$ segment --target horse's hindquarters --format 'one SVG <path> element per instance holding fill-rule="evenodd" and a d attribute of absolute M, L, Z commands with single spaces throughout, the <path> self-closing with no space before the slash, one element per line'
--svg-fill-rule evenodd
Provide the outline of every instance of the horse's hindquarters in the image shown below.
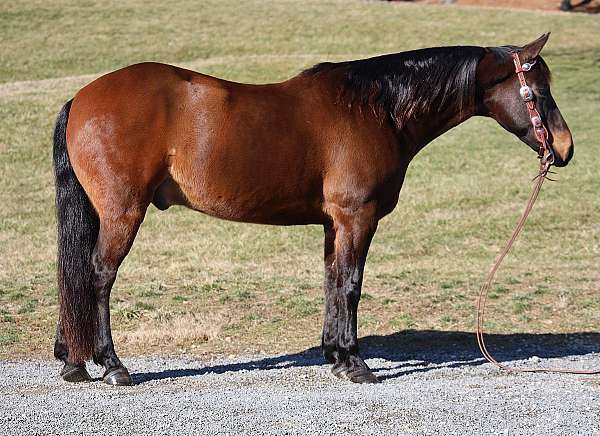
<path fill-rule="evenodd" d="M 144 208 L 151 202 L 155 188 L 167 177 L 169 146 L 176 134 L 177 125 L 171 118 L 178 110 L 178 98 L 182 91 L 181 81 L 169 66 L 157 64 L 138 64 L 101 77 L 84 88 L 75 96 L 67 130 L 68 153 L 78 178 L 100 216 L 117 216 L 134 208 Z"/>

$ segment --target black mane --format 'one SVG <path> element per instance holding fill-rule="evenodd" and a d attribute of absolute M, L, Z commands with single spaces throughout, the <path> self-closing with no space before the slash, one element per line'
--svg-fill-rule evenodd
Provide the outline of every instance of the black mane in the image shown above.
<path fill-rule="evenodd" d="M 367 59 L 334 63 L 327 62 L 318 64 L 304 71 L 304 75 L 316 75 L 328 72 L 338 72 L 343 77 L 339 97 L 345 97 L 350 105 L 357 103 L 369 107 L 381 118 L 388 117 L 399 129 L 410 119 L 415 119 L 436 109 L 442 111 L 452 106 L 461 112 L 465 109 L 473 106 L 476 94 L 476 74 L 477 64 L 486 51 L 483 47 L 457 46 L 424 49 L 380 56 Z"/>

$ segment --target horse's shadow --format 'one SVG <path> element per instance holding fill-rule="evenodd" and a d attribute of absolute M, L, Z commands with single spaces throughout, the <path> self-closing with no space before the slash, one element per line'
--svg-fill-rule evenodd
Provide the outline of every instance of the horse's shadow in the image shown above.
<path fill-rule="evenodd" d="M 374 372 L 386 372 L 378 375 L 380 379 L 389 379 L 416 372 L 426 372 L 441 366 L 446 367 L 477 366 L 485 362 L 477 347 L 476 336 L 472 333 L 448 331 L 438 331 L 426 330 L 422 331 L 409 330 L 382 336 L 368 336 L 359 340 L 365 359 L 379 358 L 389 361 L 385 368 L 373 368 Z M 486 335 L 486 343 L 496 358 L 502 361 L 526 359 L 532 356 L 543 358 L 552 358 L 581 355 L 600 352 L 600 333 L 583 332 L 566 334 L 494 334 Z M 195 369 L 177 369 L 133 374 L 134 383 L 138 384 L 154 380 L 198 376 L 210 373 L 219 374 L 244 370 L 269 370 L 296 367 L 321 366 L 325 363 L 318 347 L 313 347 L 301 352 L 257 359 L 239 363 L 231 363 L 211 365 Z"/>

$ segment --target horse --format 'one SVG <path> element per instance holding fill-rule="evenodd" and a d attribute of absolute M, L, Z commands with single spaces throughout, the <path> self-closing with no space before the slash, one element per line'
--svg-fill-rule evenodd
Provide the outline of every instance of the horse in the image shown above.
<path fill-rule="evenodd" d="M 514 52 L 531 67 L 526 75 L 545 126 L 555 167 L 565 167 L 573 155 L 572 135 L 550 92 L 550 71 L 540 54 L 549 37 L 548 33 L 525 45 L 492 47 L 464 46 L 427 48 L 338 63 L 320 63 L 283 82 L 259 85 L 235 83 L 166 64 L 146 63 L 132 65 L 100 77 L 77 92 L 61 109 L 55 126 L 53 153 L 56 187 L 59 309 L 54 356 L 64 363 L 59 374 L 68 382 L 90 381 L 86 366 L 88 359 L 104 367 L 103 382 L 113 385 L 132 385 L 132 377 L 115 352 L 110 325 L 109 296 L 119 268 L 130 249 L 151 202 L 161 211 L 177 204 L 225 220 L 273 225 L 322 225 L 324 230 L 324 277 L 325 305 L 321 348 L 334 376 L 357 383 L 375 383 L 379 381 L 360 355 L 357 334 L 357 315 L 367 251 L 381 219 L 395 209 L 409 163 L 427 143 L 473 116 L 491 117 L 535 151 L 540 147 L 522 97 L 512 58 Z"/>

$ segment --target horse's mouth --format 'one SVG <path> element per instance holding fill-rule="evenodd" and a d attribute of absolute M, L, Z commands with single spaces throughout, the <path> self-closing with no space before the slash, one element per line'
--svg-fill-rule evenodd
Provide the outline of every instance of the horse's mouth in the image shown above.
<path fill-rule="evenodd" d="M 568 164 L 571 159 L 573 155 L 573 148 L 572 144 L 564 158 L 563 158 L 560 153 L 557 153 L 555 149 L 551 146 L 554 160 L 553 161 L 553 165 L 556 167 L 564 167 Z"/>

